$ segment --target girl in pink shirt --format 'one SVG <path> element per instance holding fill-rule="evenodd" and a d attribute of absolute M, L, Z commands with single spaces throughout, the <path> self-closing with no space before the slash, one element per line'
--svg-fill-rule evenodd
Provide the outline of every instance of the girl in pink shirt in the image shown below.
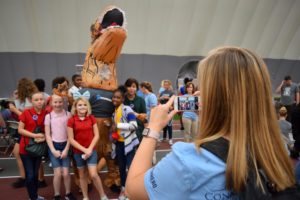
<path fill-rule="evenodd" d="M 67 134 L 67 122 L 71 114 L 64 110 L 64 105 L 63 98 L 57 95 L 52 95 L 51 100 L 51 104 L 53 109 L 50 113 L 46 115 L 45 120 L 45 126 L 46 140 L 49 147 L 49 155 L 52 165 L 54 172 L 53 184 L 54 188 L 54 200 L 61 200 L 60 190 L 61 182 L 61 177 L 63 177 L 66 192 L 65 199 L 70 200 L 74 200 L 75 198 L 70 191 L 71 184 L 70 183 L 70 175 L 69 173 L 70 159 L 68 155 L 70 145 L 68 141 Z"/>

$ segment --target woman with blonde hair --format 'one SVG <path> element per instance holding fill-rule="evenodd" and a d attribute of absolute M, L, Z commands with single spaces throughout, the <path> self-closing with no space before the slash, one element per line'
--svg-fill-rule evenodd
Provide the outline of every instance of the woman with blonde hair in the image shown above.
<path fill-rule="evenodd" d="M 221 199 L 242 199 L 248 188 L 248 179 L 253 173 L 256 181 L 251 183 L 263 191 L 267 192 L 262 189 L 264 182 L 259 175 L 259 170 L 263 170 L 266 176 L 271 183 L 275 191 L 282 191 L 296 183 L 292 164 L 289 159 L 281 137 L 275 111 L 272 102 L 270 77 L 265 64 L 263 60 L 247 49 L 235 47 L 223 47 L 212 50 L 207 57 L 200 62 L 198 69 L 198 75 L 202 104 L 201 118 L 199 124 L 199 134 L 194 143 L 188 143 L 178 142 L 172 147 L 172 151 L 153 168 L 151 161 L 160 131 L 177 111 L 168 112 L 174 101 L 174 96 L 165 104 L 152 109 L 148 129 L 144 131 L 145 136 L 136 154 L 129 171 L 126 187 L 128 197 L 133 200 L 154 199 Z M 224 146 L 228 145 L 228 153 L 226 163 L 215 154 L 202 147 L 217 141 L 223 141 Z M 215 146 L 219 149 L 223 146 Z"/>

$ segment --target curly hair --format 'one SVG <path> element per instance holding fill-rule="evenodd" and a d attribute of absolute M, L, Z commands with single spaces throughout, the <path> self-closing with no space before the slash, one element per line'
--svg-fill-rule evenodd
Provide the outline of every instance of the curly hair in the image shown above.
<path fill-rule="evenodd" d="M 33 81 L 27 78 L 23 78 L 19 80 L 17 88 L 18 92 L 18 97 L 21 102 L 24 102 L 26 98 L 30 98 L 34 93 L 38 92 L 38 90 Z"/>

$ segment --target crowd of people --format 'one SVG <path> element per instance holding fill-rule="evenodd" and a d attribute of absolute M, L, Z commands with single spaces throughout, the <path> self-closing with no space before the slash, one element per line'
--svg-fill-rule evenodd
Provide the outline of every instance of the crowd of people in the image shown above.
<path fill-rule="evenodd" d="M 45 89 L 45 81 L 41 79 L 31 80 L 27 78 L 23 78 L 18 81 L 18 85 L 6 108 L 2 108 L 1 115 L 2 128 L 6 129 L 6 120 L 14 120 L 19 122 L 18 133 L 14 135 L 16 142 L 14 146 L 13 153 L 16 160 L 20 177 L 12 185 L 15 189 L 26 186 L 30 199 L 43 199 L 37 192 L 39 188 L 48 186 L 44 178 L 44 166 L 41 157 L 33 157 L 27 154 L 26 147 L 32 138 L 36 143 L 46 142 L 48 147 L 48 157 L 54 172 L 53 182 L 54 200 L 65 198 L 71 200 L 76 198 L 71 192 L 70 166 L 75 166 L 78 173 L 76 182 L 84 199 L 88 199 L 88 183 L 93 182 L 102 200 L 106 198 L 98 173 L 103 166 L 103 160 L 98 158 L 95 148 L 99 137 L 95 119 L 91 113 L 92 109 L 87 97 L 77 92 L 82 89 L 80 75 L 74 74 L 72 78 L 72 87 L 66 77 L 55 77 L 52 82 L 52 94 L 46 94 Z M 130 78 L 113 93 L 112 102 L 115 108 L 113 115 L 110 133 L 115 145 L 115 151 L 113 157 L 118 165 L 121 179 L 120 199 L 126 199 L 125 192 L 125 184 L 128 170 L 138 147 L 143 137 L 142 132 L 148 124 L 151 110 L 159 104 L 165 104 L 178 91 L 174 91 L 170 80 L 163 80 L 158 95 L 153 94 L 152 83 L 144 81 L 140 85 L 135 78 Z M 197 115 L 196 111 L 184 112 L 184 120 L 192 115 L 193 124 L 183 123 L 188 136 L 185 141 L 192 141 L 190 137 L 195 136 Z M 172 134 L 172 120 L 164 127 L 164 134 L 161 142 L 166 141 L 167 133 L 169 144 L 173 145 Z M 193 95 L 195 88 L 194 84 L 188 81 L 187 86 L 179 95 Z M 66 193 L 65 195 L 60 194 L 62 177 Z M 188 88 L 190 84 L 194 87 L 192 91 Z"/>
<path fill-rule="evenodd" d="M 293 167 L 288 156 L 298 159 L 300 150 L 300 130 L 299 85 L 292 82 L 290 76 L 286 76 L 276 91 L 282 94 L 277 118 L 271 92 L 269 76 L 265 65 L 261 59 L 249 50 L 233 47 L 214 49 L 199 65 L 198 88 L 190 78 L 185 78 L 183 87 L 173 90 L 171 80 L 163 80 L 156 96 L 150 82 L 144 81 L 139 84 L 135 78 L 129 78 L 113 92 L 111 102 L 115 109 L 110 121 L 104 121 L 110 129 L 110 139 L 114 142 L 111 157 L 118 165 L 120 178 L 119 199 L 208 199 L 208 196 L 224 195 L 230 199 L 240 195 L 245 187 L 250 164 L 255 175 L 262 169 L 273 184 L 276 191 L 282 191 L 296 183 Z M 103 183 L 98 173 L 105 163 L 97 154 L 96 147 L 100 139 L 97 119 L 91 114 L 93 108 L 89 100 L 89 94 L 82 88 L 80 75 L 73 75 L 71 88 L 67 77 L 55 77 L 52 82 L 52 94 L 45 93 L 45 82 L 41 79 L 31 80 L 27 78 L 20 79 L 12 101 L 7 104 L 7 108 L 2 108 L 0 119 L 2 130 L 6 129 L 6 120 L 14 120 L 19 122 L 18 132 L 13 150 L 20 176 L 13 184 L 14 188 L 26 187 L 30 200 L 40 200 L 45 199 L 38 195 L 38 187 L 47 187 L 44 177 L 42 156 L 31 156 L 28 147 L 31 142 L 47 144 L 49 159 L 54 172 L 53 180 L 54 200 L 64 199 L 70 200 L 77 199 L 71 192 L 70 166 L 77 172 L 77 183 L 84 200 L 89 200 L 89 184 L 93 183 L 101 200 L 108 199 L 103 188 Z M 216 156 L 203 147 L 206 142 L 219 141 L 222 137 L 228 147 L 227 165 Z M 174 108 L 175 94 L 182 97 L 199 96 L 199 110 L 185 109 L 180 113 Z M 172 153 L 153 167 L 153 153 L 158 142 L 166 142 L 173 146 Z M 185 143 L 179 142 L 173 145 L 173 117 L 178 114 Z M 300 176 L 300 162 L 296 166 L 296 175 Z M 260 186 L 264 183 L 258 175 L 256 179 Z M 61 185 L 65 186 L 65 194 L 61 194 Z M 176 176 L 176 181 L 169 183 Z M 160 130 L 164 134 L 160 137 Z"/>

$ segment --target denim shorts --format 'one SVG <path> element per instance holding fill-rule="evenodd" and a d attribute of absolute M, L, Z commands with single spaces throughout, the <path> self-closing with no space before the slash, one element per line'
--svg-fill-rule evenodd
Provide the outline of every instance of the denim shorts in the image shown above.
<path fill-rule="evenodd" d="M 77 168 L 81 168 L 87 166 L 96 166 L 97 164 L 97 153 L 94 149 L 91 155 L 87 160 L 83 160 L 82 157 L 83 154 L 79 153 L 75 153 L 74 156 L 74 158 L 76 162 Z"/>
<path fill-rule="evenodd" d="M 67 157 L 63 159 L 59 158 L 56 158 L 52 153 L 50 149 L 48 150 L 49 154 L 50 160 L 52 164 L 52 168 L 62 167 L 69 168 L 70 164 L 70 159 L 68 155 Z M 64 149 L 67 143 L 68 142 L 63 142 L 59 143 L 57 142 L 53 142 L 53 145 L 55 149 L 61 151 L 61 153 Z"/>

